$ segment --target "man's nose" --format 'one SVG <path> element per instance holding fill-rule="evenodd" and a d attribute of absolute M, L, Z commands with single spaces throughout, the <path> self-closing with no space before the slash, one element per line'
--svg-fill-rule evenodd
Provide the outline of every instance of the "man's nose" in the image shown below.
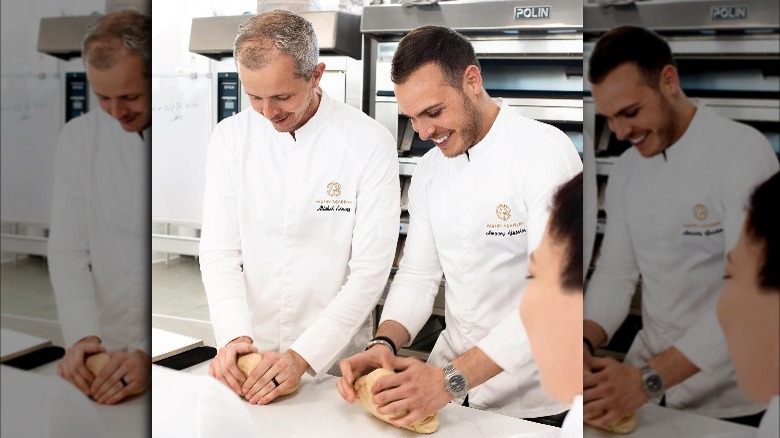
<path fill-rule="evenodd" d="M 127 109 L 126 105 L 122 102 L 117 99 L 111 102 L 110 108 L 110 112 L 113 117 L 117 119 L 123 118 L 127 113 Z"/>
<path fill-rule="evenodd" d="M 435 127 L 431 124 L 429 124 L 418 122 L 415 124 L 413 121 L 413 129 L 418 132 L 419 135 L 422 140 L 429 140 L 432 135 L 433 135 L 435 131 Z"/>
<path fill-rule="evenodd" d="M 275 118 L 278 113 L 278 108 L 272 101 L 272 99 L 265 99 L 263 103 L 262 109 L 262 113 L 266 118 L 271 119 Z"/>
<path fill-rule="evenodd" d="M 610 121 L 609 126 L 612 131 L 616 136 L 618 140 L 623 141 L 627 139 L 631 131 L 630 123 L 621 122 L 617 121 Z"/>

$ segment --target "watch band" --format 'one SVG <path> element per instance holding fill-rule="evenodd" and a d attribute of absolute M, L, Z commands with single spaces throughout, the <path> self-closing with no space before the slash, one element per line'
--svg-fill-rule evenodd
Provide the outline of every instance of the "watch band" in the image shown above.
<path fill-rule="evenodd" d="M 665 382 L 658 372 L 649 365 L 651 364 L 646 364 L 640 368 L 644 390 L 653 398 L 664 396 L 665 390 Z"/>
<path fill-rule="evenodd" d="M 465 376 L 451 363 L 449 363 L 443 367 L 445 383 L 445 387 L 450 394 L 456 399 L 460 398 L 467 395 L 469 390 L 468 383 Z"/>
<path fill-rule="evenodd" d="M 370 340 L 366 346 L 365 350 L 367 350 L 376 344 L 380 344 L 385 345 L 390 348 L 393 352 L 394 356 L 397 355 L 397 349 L 393 341 L 388 337 L 383 336 L 379 336 Z"/>

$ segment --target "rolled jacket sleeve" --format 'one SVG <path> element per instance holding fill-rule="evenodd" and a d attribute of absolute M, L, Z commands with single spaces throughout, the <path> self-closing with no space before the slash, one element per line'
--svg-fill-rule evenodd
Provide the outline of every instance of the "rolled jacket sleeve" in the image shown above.
<path fill-rule="evenodd" d="M 606 189 L 606 213 L 609 221 L 601 247 L 598 261 L 584 297 L 584 319 L 594 321 L 604 329 L 609 341 L 629 314 L 631 300 L 634 294 L 639 274 L 639 269 L 633 249 L 625 212 L 626 206 L 624 188 L 619 162 L 615 165 Z"/>
<path fill-rule="evenodd" d="M 705 314 L 699 321 L 686 331 L 684 335 L 673 344 L 682 354 L 699 368 L 703 370 L 712 369 L 728 361 L 729 357 L 724 334 L 717 318 L 715 310 Z"/>
<path fill-rule="evenodd" d="M 349 272 L 348 278 L 335 297 L 327 306 L 319 317 L 291 344 L 290 348 L 303 357 L 310 365 L 309 373 L 316 374 L 326 371 L 362 326 L 380 298 L 388 279 L 397 243 L 400 217 L 400 199 L 399 168 L 395 144 L 388 131 L 383 131 L 383 135 L 369 159 L 363 172 L 357 195 L 356 214 L 352 237 L 352 253 L 348 264 Z"/>
<path fill-rule="evenodd" d="M 481 349 L 491 360 L 504 370 L 511 370 L 519 365 L 533 360 L 533 357 L 526 330 L 520 319 L 518 309 L 512 309 L 487 336 L 477 343 L 477 347 Z"/>
<path fill-rule="evenodd" d="M 427 190 L 429 173 L 424 170 L 424 159 L 415 168 L 409 188 L 409 205 L 410 221 L 402 259 L 383 307 L 381 322 L 389 320 L 399 322 L 410 334 L 409 345 L 426 323 L 431 314 L 435 298 L 439 290 L 443 272 L 437 251 L 429 215 Z"/>
<path fill-rule="evenodd" d="M 209 306 L 211 319 L 215 334 L 215 339 L 218 347 L 223 347 L 230 341 L 241 336 L 252 336 L 253 332 L 248 305 L 242 265 L 241 243 L 238 222 L 237 198 L 229 163 L 237 158 L 229 143 L 225 139 L 223 129 L 218 125 L 211 138 L 207 152 L 204 195 L 202 232 L 199 251 L 201 272 Z"/>

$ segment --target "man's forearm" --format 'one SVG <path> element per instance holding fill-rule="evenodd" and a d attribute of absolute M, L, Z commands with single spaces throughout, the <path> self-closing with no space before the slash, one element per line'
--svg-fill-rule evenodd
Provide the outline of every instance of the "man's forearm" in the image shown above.
<path fill-rule="evenodd" d="M 393 320 L 387 320 L 382 322 L 377 331 L 376 336 L 382 336 L 390 338 L 393 342 L 398 350 L 399 350 L 410 341 L 410 335 L 407 329 L 403 325 Z"/>
<path fill-rule="evenodd" d="M 663 351 L 649 361 L 650 366 L 663 378 L 665 390 L 684 381 L 701 370 L 686 357 L 676 347 L 672 346 Z"/>
<path fill-rule="evenodd" d="M 591 320 L 583 320 L 583 336 L 590 341 L 595 351 L 607 341 L 607 335 L 604 329 L 597 323 Z"/>
<path fill-rule="evenodd" d="M 308 370 L 310 366 L 307 360 L 300 355 L 300 354 L 293 350 L 289 348 L 288 352 L 295 362 L 297 370 L 301 375 Z"/>
<path fill-rule="evenodd" d="M 452 361 L 453 366 L 462 372 L 466 378 L 469 388 L 473 388 L 485 382 L 504 370 L 494 362 L 479 348 L 473 347 L 457 358 Z"/>

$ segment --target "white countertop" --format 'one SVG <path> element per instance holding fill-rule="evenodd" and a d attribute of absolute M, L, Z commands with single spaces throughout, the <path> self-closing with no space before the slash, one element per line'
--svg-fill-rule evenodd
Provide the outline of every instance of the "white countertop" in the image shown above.
<path fill-rule="evenodd" d="M 269 404 L 262 406 L 246 404 L 252 418 L 263 435 L 273 437 L 293 436 L 338 437 L 369 436 L 373 438 L 425 436 L 380 421 L 364 410 L 357 402 L 351 405 L 344 401 L 336 389 L 336 376 L 325 376 L 319 381 L 304 373 L 300 388 L 292 395 L 280 398 Z M 473 438 L 497 438 L 513 436 L 543 436 L 559 430 L 553 427 L 449 403 L 440 412 L 440 427 L 433 436 L 452 438 L 464 437 Z M 177 318 L 153 314 L 152 323 L 155 327 L 202 339 L 205 345 L 214 346 L 213 333 L 209 322 Z M 180 371 L 197 375 L 208 375 L 208 362 Z"/>
<path fill-rule="evenodd" d="M 757 428 L 742 425 L 704 416 L 650 404 L 646 404 L 636 411 L 637 421 L 636 429 L 633 433 L 625 435 L 618 435 L 601 430 L 586 426 L 582 435 L 586 438 L 611 438 L 620 437 L 653 438 L 740 437 L 755 437 L 757 433 Z"/>
<path fill-rule="evenodd" d="M 295 393 L 263 406 L 246 404 L 251 416 L 257 427 L 265 436 L 276 437 L 291 436 L 333 438 L 364 436 L 380 438 L 387 437 L 404 437 L 425 436 L 392 426 L 377 419 L 363 409 L 358 402 L 351 405 L 344 401 L 336 389 L 337 378 L 333 376 L 326 376 L 318 382 L 306 373 L 300 387 Z M 439 429 L 432 435 L 450 438 L 497 438 L 513 436 L 534 436 L 545 435 L 559 429 L 506 416 L 482 411 L 453 404 L 449 404 L 439 411 L 440 419 Z M 208 363 L 203 363 L 182 371 L 197 375 L 208 375 Z"/>
<path fill-rule="evenodd" d="M 98 416 L 103 423 L 103 429 L 108 437 L 125 438 L 136 438 L 149 436 L 149 406 L 152 402 L 149 390 L 144 393 L 127 399 L 120 404 L 108 406 L 99 404 L 89 399 L 92 406 L 96 409 Z M 63 341 L 58 322 L 54 321 L 3 314 L 0 318 L 0 325 L 4 327 L 52 340 L 52 345 L 63 346 Z M 54 361 L 27 372 L 56 376 L 57 362 Z M 12 421 L 24 419 L 8 418 L 3 414 L 3 421 Z"/>

